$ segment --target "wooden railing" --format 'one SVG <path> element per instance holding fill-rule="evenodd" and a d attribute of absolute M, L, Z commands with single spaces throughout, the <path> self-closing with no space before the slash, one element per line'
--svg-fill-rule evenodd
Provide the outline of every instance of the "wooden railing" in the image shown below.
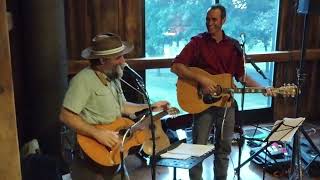
<path fill-rule="evenodd" d="M 250 58 L 256 62 L 280 62 L 299 61 L 301 52 L 300 50 L 294 50 L 292 51 L 277 51 L 264 53 L 248 54 L 246 58 Z M 173 59 L 174 58 L 130 58 L 132 59 L 127 59 L 128 64 L 137 70 L 153 69 L 160 68 L 169 68 Z M 81 69 L 85 67 L 90 63 L 86 60 L 70 60 L 69 63 L 69 74 L 74 74 L 81 70 Z M 320 60 L 320 49 L 310 49 L 306 50 L 305 58 L 304 59 L 309 61 L 316 60 Z"/>

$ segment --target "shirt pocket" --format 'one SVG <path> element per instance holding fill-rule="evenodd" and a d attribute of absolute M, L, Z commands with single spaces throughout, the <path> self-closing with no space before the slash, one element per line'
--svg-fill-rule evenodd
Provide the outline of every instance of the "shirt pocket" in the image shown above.
<path fill-rule="evenodd" d="M 97 111 L 99 111 L 99 113 L 103 113 L 103 114 L 107 112 L 115 112 L 119 111 L 120 108 L 118 100 L 118 96 L 117 98 L 112 92 L 107 89 L 101 88 L 103 89 L 98 89 L 94 91 L 94 97 L 92 101 L 92 104 Z"/>
<path fill-rule="evenodd" d="M 89 105 L 92 110 L 92 111 L 96 111 L 96 113 L 100 114 L 107 110 L 108 106 L 108 105 L 113 99 L 112 94 L 108 93 L 109 92 L 104 89 L 99 89 L 95 90 L 91 99 Z"/>
<path fill-rule="evenodd" d="M 107 90 L 99 89 L 94 92 L 96 96 L 106 96 L 109 94 L 105 91 Z"/>

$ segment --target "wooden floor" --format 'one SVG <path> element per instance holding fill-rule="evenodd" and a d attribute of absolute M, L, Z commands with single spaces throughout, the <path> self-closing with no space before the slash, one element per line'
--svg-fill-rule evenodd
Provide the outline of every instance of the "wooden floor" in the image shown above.
<path fill-rule="evenodd" d="M 126 158 L 126 165 L 128 169 L 130 180 L 148 180 L 152 179 L 151 176 L 151 172 L 150 167 L 146 166 L 145 163 L 135 156 L 131 155 Z M 261 167 L 256 165 L 252 162 L 248 162 L 243 168 L 242 166 L 240 173 L 241 177 L 240 179 L 250 180 L 254 180 L 263 179 L 263 172 Z M 238 146 L 234 145 L 232 148 L 232 152 L 229 164 L 228 175 L 228 180 L 232 180 L 237 179 L 237 177 L 233 169 L 238 166 L 238 159 L 239 155 L 238 150 Z M 169 167 L 165 167 L 157 166 L 156 169 L 156 180 L 169 180 L 173 179 L 173 168 Z M 204 168 L 203 175 L 203 180 L 213 180 L 213 155 L 204 160 L 203 163 Z M 177 169 L 177 174 L 176 178 L 183 180 L 189 180 L 189 174 L 188 170 L 184 169 Z M 249 157 L 249 153 L 250 149 L 245 143 L 242 153 L 241 160 L 244 161 Z M 288 177 L 275 177 L 268 173 L 265 174 L 265 179 L 269 180 L 288 179 Z M 320 134 L 317 130 L 317 133 L 312 135 L 312 138 L 316 141 L 315 144 L 320 143 L 318 138 Z M 320 179 L 320 178 L 311 178 L 305 175 L 303 179 Z M 120 176 L 115 178 L 120 180 Z M 69 179 L 68 177 L 64 179 Z"/>
<path fill-rule="evenodd" d="M 127 159 L 127 166 L 129 170 L 130 180 L 151 180 L 151 171 L 149 167 L 145 167 L 141 162 L 139 162 L 138 158 L 132 156 Z M 262 179 L 263 172 L 261 168 L 254 164 L 249 162 L 243 167 L 242 167 L 240 171 L 241 179 L 250 180 L 255 180 Z M 237 178 L 233 169 L 238 166 L 238 147 L 234 146 L 232 149 L 232 153 L 231 158 L 229 163 L 228 176 L 228 180 L 238 179 Z M 170 168 L 166 167 L 156 166 L 156 180 L 168 180 L 173 179 L 173 168 L 169 167 Z M 203 180 L 213 180 L 213 155 L 206 159 L 203 163 L 204 168 L 203 173 Z M 177 174 L 176 178 L 183 180 L 189 180 L 189 171 L 186 169 L 177 169 Z M 242 154 L 242 161 L 246 160 L 249 156 L 249 150 L 246 146 Z M 266 173 L 265 179 L 289 179 L 286 177 L 279 178 L 271 176 L 270 174 Z"/>

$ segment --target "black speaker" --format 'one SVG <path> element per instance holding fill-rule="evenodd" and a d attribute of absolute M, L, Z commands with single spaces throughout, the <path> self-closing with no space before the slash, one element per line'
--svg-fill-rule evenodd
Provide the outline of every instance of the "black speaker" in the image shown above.
<path fill-rule="evenodd" d="M 297 12 L 303 14 L 313 14 L 320 15 L 320 0 L 299 0 L 298 5 L 298 7 Z"/>

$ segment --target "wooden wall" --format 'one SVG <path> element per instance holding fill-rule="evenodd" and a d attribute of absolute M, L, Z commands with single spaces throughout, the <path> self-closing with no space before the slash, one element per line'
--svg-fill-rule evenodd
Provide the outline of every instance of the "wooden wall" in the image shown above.
<path fill-rule="evenodd" d="M 0 151 L 0 180 L 17 180 L 21 179 L 20 166 L 20 158 L 19 154 L 18 141 L 17 128 L 15 107 L 14 100 L 14 95 L 12 75 L 12 70 L 10 53 L 9 38 L 7 18 L 6 9 L 6 4 L 5 0 L 0 0 L 0 22 L 2 22 L 0 25 L 0 40 L 1 44 L 0 53 L 0 114 L 0 142 L 1 146 Z"/>
<path fill-rule="evenodd" d="M 82 50 L 90 45 L 90 40 L 97 34 L 108 32 L 112 32 L 120 35 L 123 40 L 133 43 L 135 47 L 134 51 L 126 57 L 143 57 L 144 53 L 144 0 L 69 0 L 65 1 L 66 27 L 67 36 L 68 54 L 70 59 L 81 59 L 80 55 Z"/>
<path fill-rule="evenodd" d="M 109 32 L 115 33 L 121 36 L 122 40 L 130 42 L 134 44 L 134 50 L 125 57 L 143 57 L 145 49 L 144 36 L 144 0 L 67 0 L 65 4 L 67 43 L 69 60 L 76 59 L 82 59 L 80 56 L 82 50 L 90 45 L 91 39 L 97 34 Z M 127 92 L 131 91 L 129 87 L 123 85 L 123 89 L 126 94 L 127 99 L 134 102 L 142 102 L 143 98 Z M 134 81 L 129 77 L 123 77 L 129 82 Z M 144 70 L 139 72 L 143 78 L 145 74 Z"/>
<path fill-rule="evenodd" d="M 16 96 L 15 103 L 19 134 L 19 146 L 34 138 L 42 138 L 44 133 L 50 140 L 43 140 L 51 145 L 45 145 L 46 149 L 50 151 L 60 151 L 57 145 L 59 136 L 57 129 L 59 107 L 62 100 L 61 93 L 66 90 L 65 83 L 67 76 L 65 72 L 69 65 L 64 61 L 67 59 L 81 59 L 80 54 L 81 50 L 88 46 L 92 37 L 98 33 L 111 32 L 119 34 L 125 40 L 132 42 L 135 46 L 134 51 L 127 56 L 130 57 L 141 57 L 144 53 L 144 31 L 143 21 L 144 5 L 144 0 L 131 1 L 123 0 L 86 0 L 48 1 L 34 0 L 30 1 L 14 0 L 7 0 L 8 5 L 7 9 L 12 13 L 14 27 L 10 33 L 10 41 L 12 62 L 13 70 L 12 74 L 14 81 L 14 91 Z M 64 13 L 60 11 L 62 6 L 58 8 L 60 12 L 54 12 L 56 5 L 61 3 L 64 5 L 63 9 Z M 48 97 L 53 92 L 58 92 L 59 96 Z M 47 92 L 41 91 L 39 85 L 44 85 Z M 31 109 L 36 107 L 37 112 L 42 116 L 36 117 L 36 113 Z M 56 131 L 51 133 L 45 133 L 48 129 Z M 40 48 L 46 48 L 39 53 L 36 53 Z M 38 91 L 42 98 L 36 97 Z M 64 24 L 63 33 L 60 29 Z M 41 15 L 44 11 L 48 12 L 42 16 Z M 65 57 L 63 51 L 67 51 Z M 59 19 L 62 15 L 64 20 Z M 55 145 L 57 148 L 50 148 Z"/>
<path fill-rule="evenodd" d="M 301 90 L 302 94 L 300 95 L 298 104 L 295 100 L 277 98 L 274 102 L 274 117 L 277 119 L 287 116 L 293 117 L 298 116 L 302 116 L 307 117 L 307 122 L 320 120 L 320 115 L 319 111 L 320 107 L 320 96 L 318 96 L 318 92 L 320 92 L 320 84 L 318 78 L 320 75 L 320 62 L 318 57 L 318 61 L 306 61 L 309 59 L 304 57 L 303 66 L 304 72 L 307 74 Z M 281 8 L 279 28 L 278 50 L 285 50 L 302 49 L 302 42 L 304 22 L 304 14 L 297 14 L 297 0 L 282 0 L 280 6 Z M 275 71 L 275 84 L 278 86 L 284 83 L 292 82 L 296 83 L 297 79 L 297 74 L 296 69 L 300 67 L 300 62 L 294 62 L 290 56 L 287 63 L 277 63 Z M 306 24 L 308 28 L 306 32 L 305 41 L 305 48 L 320 48 L 320 11 L 318 15 L 309 15 Z M 299 55 L 299 60 L 302 58 Z"/>

